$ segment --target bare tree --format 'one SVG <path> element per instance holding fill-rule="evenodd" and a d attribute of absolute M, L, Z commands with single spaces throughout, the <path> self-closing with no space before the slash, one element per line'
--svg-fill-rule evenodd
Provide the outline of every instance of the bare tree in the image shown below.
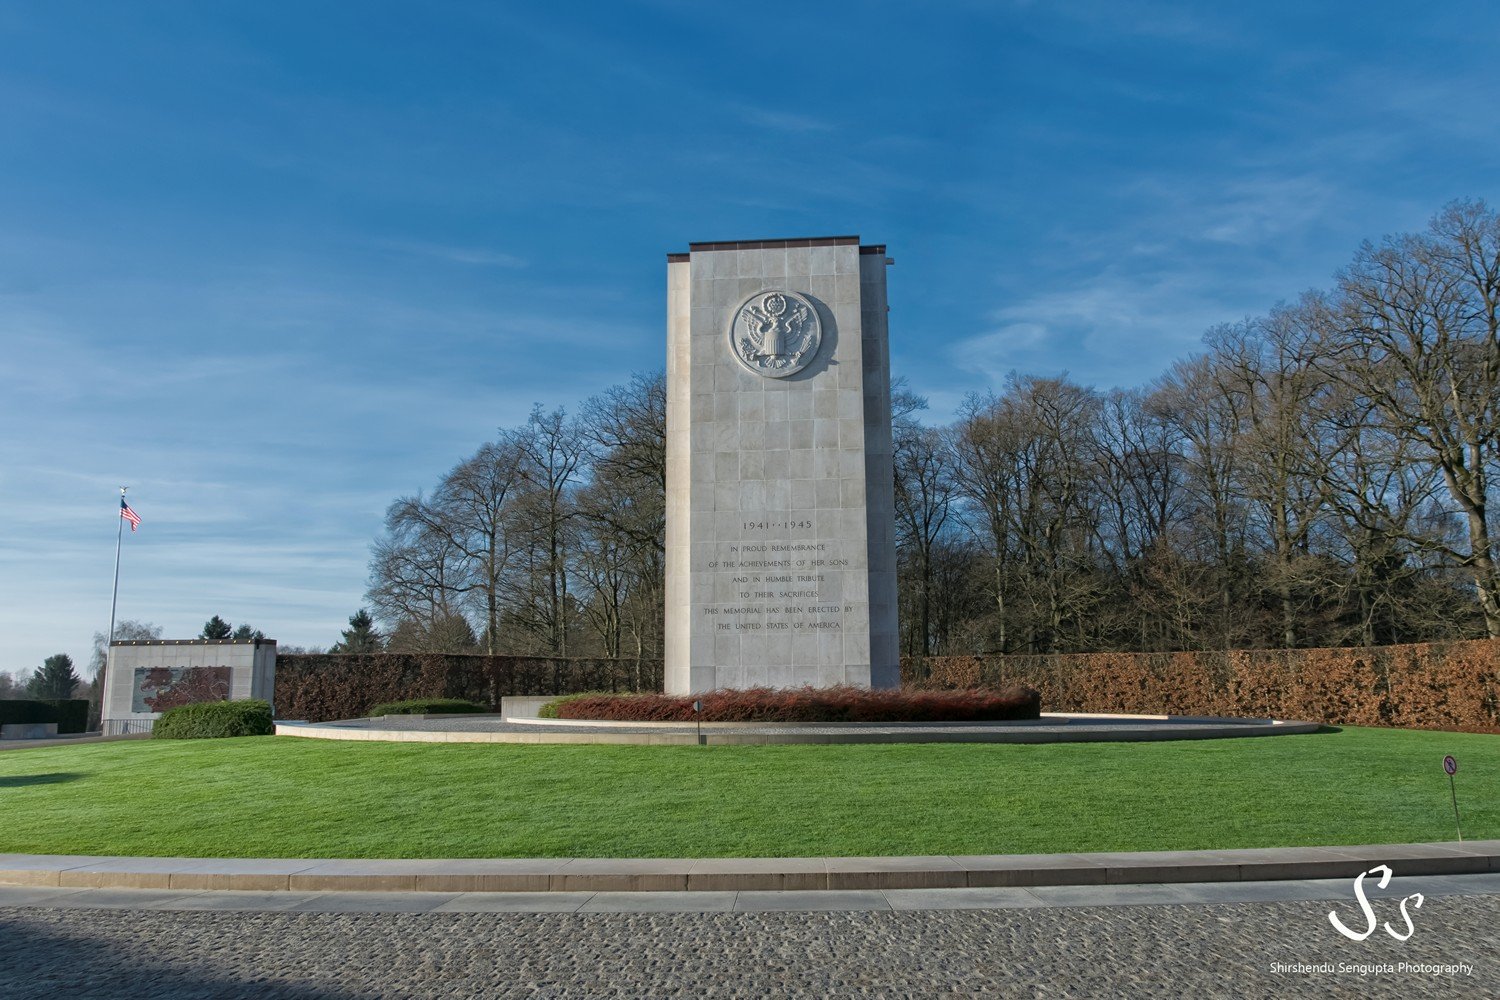
<path fill-rule="evenodd" d="M 988 554 L 991 567 L 989 577 L 994 621 L 992 642 L 981 642 L 982 647 L 1009 651 L 1008 606 L 1009 577 L 1016 556 L 1012 533 L 1016 518 L 1013 505 L 1017 496 L 1019 456 L 1025 438 L 1018 427 L 1010 420 L 995 394 L 971 395 L 963 404 L 953 435 L 957 464 L 957 486 L 965 500 L 972 524 Z"/>
<path fill-rule="evenodd" d="M 897 380 L 893 387 L 898 565 L 904 650 L 917 654 L 966 650 L 1188 649 L 1414 641 L 1500 633 L 1494 489 L 1500 461 L 1500 224 L 1482 203 L 1458 203 L 1443 211 L 1427 232 L 1364 246 L 1333 288 L 1208 332 L 1204 354 L 1181 361 L 1147 389 L 1100 392 L 1062 379 L 1012 375 L 999 391 L 969 398 L 948 428 L 916 420 L 925 403 Z M 449 472 L 431 494 L 398 499 L 373 552 L 370 598 L 398 648 L 472 647 L 479 626 L 487 650 L 644 658 L 661 652 L 665 513 L 665 383 L 657 372 L 608 389 L 581 405 L 579 419 L 537 407 L 528 420 Z"/>
<path fill-rule="evenodd" d="M 1210 568 L 1207 581 L 1218 598 L 1212 623 L 1202 623 L 1215 634 L 1207 644 L 1227 649 L 1244 644 L 1249 634 L 1242 620 L 1242 596 L 1248 571 L 1245 506 L 1236 485 L 1239 476 L 1235 443 L 1244 424 L 1239 401 L 1223 393 L 1211 360 L 1202 355 L 1175 363 L 1153 390 L 1149 404 L 1175 427 L 1184 444 L 1182 456 L 1191 522 L 1185 538 L 1191 562 Z"/>
<path fill-rule="evenodd" d="M 518 450 L 525 487 L 517 501 L 521 520 L 527 527 L 523 572 L 516 577 L 512 596 L 512 613 L 521 627 L 542 643 L 542 648 L 551 655 L 567 656 L 572 605 L 569 589 L 570 554 L 576 527 L 576 490 L 587 456 L 586 443 L 578 425 L 560 408 L 549 413 L 536 406 L 526 425 L 509 435 Z"/>
<path fill-rule="evenodd" d="M 452 470 L 443 480 L 433 500 L 440 514 L 432 522 L 433 530 L 444 533 L 464 558 L 467 578 L 464 592 L 476 595 L 482 606 L 484 626 L 483 643 L 487 653 L 498 653 L 502 585 L 515 548 L 515 498 L 522 486 L 521 449 L 507 436 L 482 446 L 475 455 Z"/>
<path fill-rule="evenodd" d="M 1481 202 L 1459 202 L 1442 211 L 1426 233 L 1388 237 L 1377 245 L 1365 243 L 1339 281 L 1347 319 L 1343 371 L 1357 391 L 1373 403 L 1384 424 L 1393 432 L 1422 445 L 1425 459 L 1436 467 L 1466 529 L 1466 545 L 1440 549 L 1470 573 L 1488 637 L 1500 639 L 1500 583 L 1491 523 L 1491 482 L 1500 441 L 1500 219 Z"/>
<path fill-rule="evenodd" d="M 387 536 L 376 545 L 369 596 L 380 618 L 395 626 L 403 621 L 420 624 L 421 634 L 465 637 L 451 628 L 434 630 L 436 624 L 475 609 L 484 627 L 482 640 L 487 653 L 498 652 L 501 620 L 501 593 L 516 545 L 515 509 L 523 481 L 522 452 L 514 441 L 506 437 L 487 443 L 445 475 L 432 495 L 400 498 L 387 511 Z"/>
<path fill-rule="evenodd" d="M 1103 397 L 1095 431 L 1092 478 L 1098 506 L 1098 551 L 1113 577 L 1113 585 L 1129 598 L 1100 605 L 1098 638 L 1112 646 L 1131 645 L 1144 650 L 1163 650 L 1191 645 L 1197 614 L 1189 621 L 1182 615 L 1184 592 L 1183 563 L 1174 557 L 1172 545 L 1181 540 L 1187 502 L 1181 433 L 1151 403 L 1145 390 L 1113 390 Z"/>
<path fill-rule="evenodd" d="M 580 610 L 601 640 L 605 656 L 623 656 L 629 653 L 639 662 L 644 656 L 659 656 L 661 650 L 665 533 L 665 376 L 661 373 L 634 376 L 629 384 L 614 387 L 584 403 L 579 428 L 588 446 L 589 481 L 577 494 L 576 503 L 581 527 L 576 544 L 578 573 L 589 590 Z"/>
<path fill-rule="evenodd" d="M 114 639 L 118 641 L 135 641 L 161 638 L 163 627 L 147 622 L 125 619 L 116 622 Z M 97 681 L 99 673 L 105 666 L 109 636 L 104 630 L 93 633 L 93 643 L 88 675 Z"/>
<path fill-rule="evenodd" d="M 98 631 L 93 634 L 93 644 L 88 673 L 89 727 L 92 731 L 101 716 L 103 671 L 107 661 L 107 652 L 110 639 L 108 632 Z M 114 637 L 116 641 L 159 639 L 162 634 L 162 627 L 148 622 L 126 619 L 115 622 Z"/>
<path fill-rule="evenodd" d="M 1216 328 L 1209 335 L 1211 372 L 1219 392 L 1239 417 L 1227 444 L 1233 451 L 1231 482 L 1261 531 L 1270 563 L 1261 576 L 1273 591 L 1279 619 L 1279 645 L 1289 648 L 1300 644 L 1300 619 L 1310 611 L 1299 599 L 1298 591 L 1310 585 L 1320 563 L 1309 553 L 1312 536 L 1326 507 L 1324 466 L 1328 460 L 1328 447 L 1314 418 L 1319 397 L 1329 383 L 1316 361 L 1321 344 L 1319 318 L 1324 314 L 1315 297 L 1298 306 L 1280 306 L 1263 319 Z"/>
<path fill-rule="evenodd" d="M 1015 505 L 1015 526 L 1034 610 L 1027 624 L 1028 646 L 1036 652 L 1052 652 L 1064 639 L 1066 628 L 1078 628 L 1097 595 L 1092 572 L 1094 555 L 1089 546 L 1098 531 L 1087 461 L 1094 451 L 1098 395 L 1063 378 L 1025 377 L 1013 377 L 1007 397 L 1026 444 L 1018 453 L 1017 481 L 1020 503 Z"/>
<path fill-rule="evenodd" d="M 1083 616 L 1096 591 L 1091 539 L 1097 534 L 1089 462 L 1094 450 L 1098 396 L 1066 380 L 1012 376 L 1003 396 L 974 397 L 967 403 L 954 434 L 962 479 L 958 484 L 979 524 L 994 565 L 994 599 L 1002 620 L 998 637 L 1002 648 L 1010 648 L 1009 618 L 1021 622 L 1024 647 L 1031 652 L 1056 649 L 1066 628 L 1083 628 Z M 1007 607 L 1006 589 L 1012 589 L 1025 608 Z"/>
<path fill-rule="evenodd" d="M 943 431 L 904 421 L 897 425 L 894 441 L 895 501 L 898 549 L 904 550 L 915 563 L 916 605 L 917 620 L 908 633 L 916 637 L 916 654 L 927 655 L 933 653 L 934 552 L 947 526 L 956 495 L 953 454 Z"/>
<path fill-rule="evenodd" d="M 459 593 L 465 585 L 462 554 L 441 534 L 425 529 L 425 518 L 416 516 L 425 501 L 418 497 L 397 499 L 387 511 L 385 535 L 373 544 L 369 585 L 366 596 L 375 612 L 375 617 L 386 625 L 392 650 L 399 650 L 402 644 L 398 636 L 427 635 L 435 623 L 459 614 Z"/>
<path fill-rule="evenodd" d="M 1393 433 L 1368 400 L 1336 380 L 1334 390 L 1322 398 L 1318 416 L 1331 443 L 1323 473 L 1327 485 L 1326 500 L 1337 541 L 1331 552 L 1347 569 L 1336 583 L 1352 619 L 1347 639 L 1365 646 L 1443 637 L 1432 624 L 1463 616 L 1445 583 L 1431 584 L 1436 574 L 1432 554 L 1454 540 L 1442 538 L 1458 528 L 1435 504 L 1442 489 L 1440 478 L 1430 464 L 1413 454 L 1421 447 L 1410 438 Z"/>

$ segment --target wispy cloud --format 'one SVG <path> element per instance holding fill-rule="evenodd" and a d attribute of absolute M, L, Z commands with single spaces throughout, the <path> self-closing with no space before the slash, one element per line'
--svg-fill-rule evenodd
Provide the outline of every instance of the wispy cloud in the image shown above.
<path fill-rule="evenodd" d="M 1205 45 L 1245 44 L 1245 34 L 1228 14 L 1227 8 L 1217 5 L 1201 11 L 1189 9 L 1183 5 L 1152 0 L 1135 0 L 1127 5 L 1110 0 L 1056 0 L 1042 5 L 1024 0 L 1016 5 L 1030 16 L 1062 19 L 1091 30 L 1105 32 L 1114 37 L 1133 36 Z"/>
<path fill-rule="evenodd" d="M 960 340 L 949 349 L 948 357 L 958 369 L 980 375 L 990 385 L 1000 385 L 1009 373 L 1056 375 L 1066 370 L 1075 380 L 1102 387 L 1141 384 L 1161 374 L 1171 361 L 1195 350 L 1206 328 L 1227 319 L 1222 301 L 1196 293 L 1187 280 L 1165 275 L 1149 280 L 1107 271 L 1074 283 L 1033 294 L 993 312 L 991 329 Z"/>
<path fill-rule="evenodd" d="M 891 245 L 893 362 L 944 421 L 965 392 L 997 386 L 1009 371 L 1061 373 L 1098 386 L 1143 383 L 1198 346 L 1202 332 L 1326 282 L 1362 238 L 1419 227 L 1444 201 L 1493 191 L 1500 140 L 1484 110 L 1500 70 L 1479 39 L 1500 31 L 1500 13 L 1470 0 L 1359 19 L 1320 5 L 1188 6 L 1164 0 L 956 1 L 946 18 L 891 0 L 850 15 L 826 5 L 774 5 L 748 35 L 741 13 L 685 0 L 658 0 L 579 19 L 548 6 L 445 5 L 416 31 L 373 32 L 351 4 L 309 21 L 290 5 L 261 5 L 254 18 L 143 18 L 123 7 L 101 13 L 91 33 L 42 4 L 19 21 L 0 82 L 0 342 L 0 487 L 10 528 L 0 539 L 0 605 L 12 668 L 64 648 L 80 654 L 107 614 L 117 484 L 128 481 L 147 521 L 129 553 L 125 613 L 188 635 L 216 611 L 303 644 L 328 643 L 362 596 L 366 553 L 390 498 L 420 489 L 534 404 L 567 406 L 663 361 L 661 254 L 693 240 L 853 232 Z"/>
<path fill-rule="evenodd" d="M 834 130 L 834 125 L 829 121 L 810 115 L 766 108 L 741 105 L 737 109 L 742 120 L 751 125 L 774 131 L 796 133 L 826 133 Z"/>
<path fill-rule="evenodd" d="M 1140 178 L 1126 187 L 1131 212 L 1107 229 L 1058 233 L 1050 245 L 1055 272 L 1041 287 L 1006 286 L 1012 296 L 987 312 L 987 327 L 960 339 L 947 352 L 953 366 L 995 387 L 1010 373 L 1054 375 L 1066 371 L 1077 381 L 1102 387 L 1141 385 L 1161 375 L 1174 360 L 1201 349 L 1201 338 L 1209 327 L 1261 312 L 1309 287 L 1325 283 L 1353 246 L 1328 248 L 1328 233 L 1348 232 L 1349 221 L 1335 216 L 1348 206 L 1343 195 L 1323 177 L 1265 171 L 1236 175 L 1207 175 L 1175 183 L 1165 178 Z"/>
<path fill-rule="evenodd" d="M 376 245 L 397 253 L 430 258 L 461 264 L 508 268 L 523 268 L 529 265 L 527 259 L 511 254 L 479 247 L 459 246 L 409 241 L 382 241 Z"/>
<path fill-rule="evenodd" d="M 1229 181 L 1212 204 L 1203 206 L 1200 233 L 1203 239 L 1245 246 L 1264 246 L 1290 233 L 1301 233 L 1335 207 L 1338 200 L 1335 185 L 1328 179 L 1305 175 L 1238 178 Z"/>

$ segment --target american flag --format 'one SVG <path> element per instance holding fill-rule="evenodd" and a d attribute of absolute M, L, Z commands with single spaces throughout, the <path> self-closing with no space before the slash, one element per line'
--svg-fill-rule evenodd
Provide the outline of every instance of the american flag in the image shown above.
<path fill-rule="evenodd" d="M 128 504 L 122 496 L 120 503 L 120 516 L 130 523 L 133 534 L 141 522 L 141 518 Z"/>

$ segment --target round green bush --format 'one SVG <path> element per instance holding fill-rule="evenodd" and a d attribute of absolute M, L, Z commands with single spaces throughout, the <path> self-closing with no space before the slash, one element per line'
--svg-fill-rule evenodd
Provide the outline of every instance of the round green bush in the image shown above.
<path fill-rule="evenodd" d="M 388 715 L 423 715 L 485 713 L 489 711 L 487 707 L 467 700 L 457 699 L 427 698 L 377 704 L 369 710 L 368 716 L 372 718 Z"/>
<path fill-rule="evenodd" d="M 185 739 L 273 735 L 274 731 L 271 706 L 266 700 L 249 699 L 237 701 L 203 702 L 184 705 L 167 710 L 154 723 L 152 734 L 154 738 Z"/>

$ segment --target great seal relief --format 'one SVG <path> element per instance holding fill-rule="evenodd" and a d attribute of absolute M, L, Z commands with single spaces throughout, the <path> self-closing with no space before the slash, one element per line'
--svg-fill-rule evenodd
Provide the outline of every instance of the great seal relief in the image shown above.
<path fill-rule="evenodd" d="M 803 370 L 815 358 L 821 342 L 821 326 L 817 310 L 809 300 L 795 292 L 774 289 L 758 292 L 746 299 L 735 311 L 730 325 L 729 336 L 731 352 L 742 365 L 754 373 L 771 378 L 784 378 Z"/>

